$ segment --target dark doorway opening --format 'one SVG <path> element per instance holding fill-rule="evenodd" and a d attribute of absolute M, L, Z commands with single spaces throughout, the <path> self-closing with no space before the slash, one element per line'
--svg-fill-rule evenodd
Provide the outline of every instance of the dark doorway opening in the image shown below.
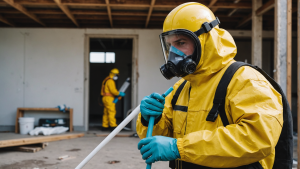
<path fill-rule="evenodd" d="M 111 69 L 115 68 L 119 69 L 120 74 L 116 84 L 118 91 L 122 85 L 129 76 L 131 80 L 132 70 L 132 49 L 133 39 L 126 39 L 104 38 L 90 38 L 89 63 L 90 74 L 89 89 L 89 130 L 97 130 L 101 129 L 102 123 L 103 109 L 104 107 L 100 106 L 102 102 L 102 98 L 100 95 L 102 81 L 108 76 Z M 117 125 L 125 118 L 127 111 L 131 109 L 131 84 L 126 91 L 126 96 L 117 102 L 116 107 L 116 112 Z M 130 127 L 129 123 L 126 127 Z"/>

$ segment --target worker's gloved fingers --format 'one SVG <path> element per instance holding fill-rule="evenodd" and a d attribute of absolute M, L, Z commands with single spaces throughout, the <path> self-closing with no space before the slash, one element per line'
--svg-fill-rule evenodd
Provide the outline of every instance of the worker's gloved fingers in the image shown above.
<path fill-rule="evenodd" d="M 146 145 L 152 141 L 152 137 L 148 137 L 150 138 L 145 138 L 141 140 L 138 144 L 138 148 L 139 150 L 145 145 Z"/>
<path fill-rule="evenodd" d="M 149 144 L 145 145 L 140 149 L 141 156 L 142 155 L 151 150 L 151 145 Z"/>
<path fill-rule="evenodd" d="M 156 162 L 154 155 L 153 155 L 149 157 L 145 162 L 148 164 Z"/>
<path fill-rule="evenodd" d="M 151 104 L 145 103 L 141 105 L 142 107 L 150 111 L 154 111 L 161 112 L 163 111 L 163 108 L 158 107 Z M 146 114 L 149 115 L 154 115 L 152 114 Z"/>
<path fill-rule="evenodd" d="M 161 95 L 158 93 L 152 93 L 150 96 L 150 97 L 158 100 L 162 103 L 164 104 L 165 100 L 165 98 Z"/>
<path fill-rule="evenodd" d="M 142 159 L 145 160 L 149 158 L 152 154 L 152 152 L 150 148 L 149 150 L 143 153 L 142 155 Z M 142 152 L 143 147 L 141 150 Z M 144 147 L 145 147 L 145 146 L 144 145 Z"/>
<path fill-rule="evenodd" d="M 119 96 L 120 96 L 124 97 L 125 95 L 125 93 L 123 92 L 119 92 Z"/>
<path fill-rule="evenodd" d="M 142 100 L 142 104 L 144 100 L 144 103 L 146 103 L 157 107 L 163 109 L 164 108 L 164 104 L 162 103 L 158 100 L 154 98 L 152 98 L 148 96 L 147 96 Z"/>

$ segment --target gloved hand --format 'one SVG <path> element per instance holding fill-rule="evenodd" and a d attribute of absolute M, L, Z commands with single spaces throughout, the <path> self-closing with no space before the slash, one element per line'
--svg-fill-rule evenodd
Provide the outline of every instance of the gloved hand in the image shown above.
<path fill-rule="evenodd" d="M 157 93 L 152 93 L 151 95 L 147 96 L 144 97 L 141 102 L 140 109 L 142 117 L 147 121 L 149 121 L 150 116 L 155 116 L 155 118 L 159 117 L 162 113 L 164 108 L 165 98 L 159 94 Z"/>
<path fill-rule="evenodd" d="M 153 163 L 157 161 L 169 161 L 174 160 L 181 157 L 180 156 L 177 146 L 177 139 L 172 138 L 163 136 L 152 136 L 154 137 L 150 137 L 142 139 L 138 144 L 138 148 L 140 151 L 144 160 L 146 160 L 146 163 Z"/>
<path fill-rule="evenodd" d="M 125 93 L 123 92 L 119 92 L 119 95 L 118 96 L 124 97 L 125 95 Z"/>

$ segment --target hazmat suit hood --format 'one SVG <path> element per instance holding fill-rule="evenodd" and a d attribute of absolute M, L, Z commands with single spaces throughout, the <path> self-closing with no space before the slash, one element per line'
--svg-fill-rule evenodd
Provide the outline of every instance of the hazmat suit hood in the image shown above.
<path fill-rule="evenodd" d="M 198 53 L 199 61 L 197 64 L 196 71 L 192 74 L 182 77 L 193 84 L 194 83 L 199 83 L 220 70 L 225 67 L 228 63 L 232 62 L 237 52 L 237 48 L 233 39 L 229 32 L 217 26 L 211 30 L 198 36 L 200 42 L 201 48 L 201 52 Z M 179 29 L 185 29 L 189 30 L 193 32 L 199 30 L 204 22 L 210 22 L 216 19 L 213 13 L 206 6 L 199 3 L 191 2 L 193 3 L 185 3 L 177 7 L 170 12 L 164 21 L 163 32 Z"/>

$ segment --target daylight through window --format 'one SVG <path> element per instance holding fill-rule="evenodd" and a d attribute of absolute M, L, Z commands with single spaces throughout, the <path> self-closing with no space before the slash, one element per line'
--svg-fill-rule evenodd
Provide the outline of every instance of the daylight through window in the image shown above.
<path fill-rule="evenodd" d="M 90 63 L 115 63 L 115 52 L 90 52 Z"/>

